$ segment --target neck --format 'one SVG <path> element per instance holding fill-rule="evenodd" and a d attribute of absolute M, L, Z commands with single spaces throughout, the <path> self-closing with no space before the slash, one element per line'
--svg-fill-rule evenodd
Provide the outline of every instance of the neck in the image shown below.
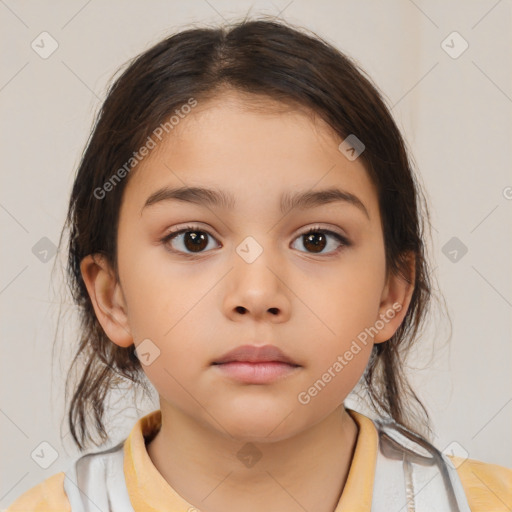
<path fill-rule="evenodd" d="M 246 511 L 277 510 L 284 512 L 304 509 L 319 512 L 332 512 L 336 507 L 346 482 L 356 443 L 358 431 L 357 425 L 343 405 L 309 429 L 282 440 L 269 442 L 258 442 L 231 438 L 200 423 L 177 409 L 161 403 L 162 419 L 161 429 L 147 446 L 149 456 L 157 469 L 173 489 L 191 504 L 203 511 L 237 509 Z"/>

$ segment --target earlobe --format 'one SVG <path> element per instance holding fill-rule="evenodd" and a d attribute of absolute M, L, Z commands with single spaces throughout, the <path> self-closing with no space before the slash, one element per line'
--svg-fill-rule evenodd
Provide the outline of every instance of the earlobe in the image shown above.
<path fill-rule="evenodd" d="M 129 327 L 126 306 L 120 285 L 116 280 L 113 272 L 105 257 L 99 253 L 93 255 L 89 255 L 82 259 L 80 266 L 81 272 L 83 278 L 97 318 L 109 339 L 114 343 L 122 347 L 127 347 L 133 344 L 133 338 Z"/>
<path fill-rule="evenodd" d="M 408 279 L 390 272 L 381 297 L 381 301 L 379 309 L 379 316 L 376 322 L 376 326 L 382 327 L 374 337 L 374 343 L 381 343 L 390 339 L 394 334 L 401 324 L 408 310 L 414 290 L 415 276 L 415 256 L 411 253 L 408 257 Z"/>

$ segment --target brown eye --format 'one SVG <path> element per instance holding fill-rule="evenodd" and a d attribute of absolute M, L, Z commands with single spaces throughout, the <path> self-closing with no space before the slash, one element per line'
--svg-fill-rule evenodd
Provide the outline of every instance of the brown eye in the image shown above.
<path fill-rule="evenodd" d="M 324 234 L 320 232 L 315 233 L 311 233 L 302 236 L 304 237 L 303 243 L 305 247 L 315 253 L 320 252 L 324 249 L 327 244 L 326 238 Z"/>
<path fill-rule="evenodd" d="M 201 232 L 195 231 L 188 231 L 184 233 L 184 237 L 183 242 L 186 248 L 193 252 L 198 252 L 202 250 L 207 246 L 207 242 L 205 234 Z"/>
<path fill-rule="evenodd" d="M 186 228 L 172 233 L 166 236 L 162 241 L 172 252 L 182 253 L 186 255 L 203 253 L 208 246 L 209 238 L 214 239 L 209 233 L 194 226 L 187 226 Z"/>
<path fill-rule="evenodd" d="M 337 252 L 340 248 L 351 245 L 348 239 L 341 235 L 333 231 L 320 228 L 313 228 L 301 235 L 296 239 L 302 241 L 302 244 L 308 253 L 313 254 L 331 255 Z M 332 239 L 336 239 L 337 243 L 331 241 Z M 325 251 L 323 250 L 329 248 L 332 250 Z"/>

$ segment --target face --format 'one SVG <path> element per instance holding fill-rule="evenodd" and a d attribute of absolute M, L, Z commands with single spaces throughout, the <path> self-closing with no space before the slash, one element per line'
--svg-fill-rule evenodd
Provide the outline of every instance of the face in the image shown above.
<path fill-rule="evenodd" d="M 121 346 L 136 345 L 145 356 L 144 371 L 160 395 L 162 408 L 177 409 L 208 429 L 239 438 L 270 441 L 287 438 L 314 425 L 338 408 L 363 374 L 374 343 L 389 339 L 404 316 L 392 304 L 408 302 L 406 289 L 386 279 L 384 244 L 376 191 L 360 159 L 350 161 L 338 148 L 341 141 L 323 124 L 298 111 L 263 113 L 248 109 L 241 98 L 232 93 L 195 108 L 133 172 L 123 194 L 118 231 L 119 282 L 101 289 L 113 291 L 111 305 L 94 303 L 97 315 L 111 340 Z M 262 383 L 240 381 L 212 364 L 227 352 L 241 345 L 275 345 L 299 366 L 275 379 Z M 217 204 L 152 195 L 163 188 L 202 187 L 222 192 L 228 200 Z M 291 206 L 287 200 L 296 195 L 316 193 L 327 189 L 338 189 L 354 200 L 312 201 Z M 109 321 L 104 313 L 111 306 Z"/>

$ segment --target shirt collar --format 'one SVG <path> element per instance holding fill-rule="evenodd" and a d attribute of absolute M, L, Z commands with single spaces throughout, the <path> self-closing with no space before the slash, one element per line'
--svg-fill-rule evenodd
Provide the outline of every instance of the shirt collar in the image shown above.
<path fill-rule="evenodd" d="M 190 509 L 192 505 L 187 502 L 172 488 L 158 471 L 152 462 L 147 452 L 146 444 L 159 430 L 161 426 L 161 410 L 156 410 L 139 419 L 133 428 L 124 445 L 124 471 L 128 493 L 135 512 L 158 512 L 162 510 L 177 511 Z M 352 462 L 342 494 L 335 511 L 371 512 L 372 495 L 378 444 L 378 432 L 372 420 L 357 411 L 347 408 L 347 410 L 358 426 L 358 434 Z"/>

